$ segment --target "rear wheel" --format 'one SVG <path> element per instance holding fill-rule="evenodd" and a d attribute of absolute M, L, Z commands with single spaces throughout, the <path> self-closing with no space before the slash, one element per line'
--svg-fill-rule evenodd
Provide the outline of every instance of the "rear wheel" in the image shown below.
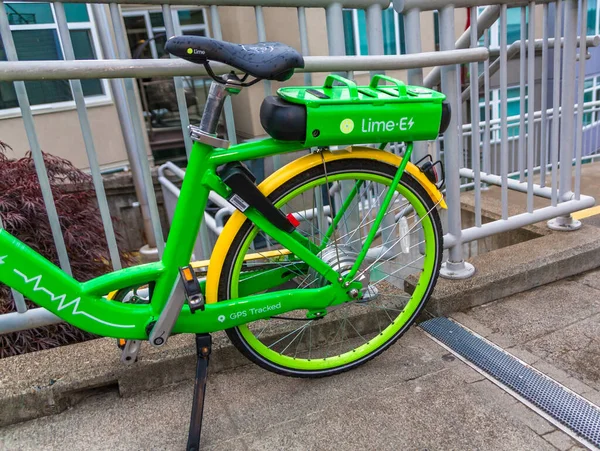
<path fill-rule="evenodd" d="M 327 376 L 354 368 L 381 353 L 397 340 L 411 325 L 429 297 L 437 279 L 442 256 L 442 230 L 436 206 L 423 188 L 408 173 L 404 173 L 396 195 L 357 275 L 363 284 L 362 294 L 358 300 L 329 308 L 323 319 L 307 318 L 306 310 L 297 310 L 278 317 L 254 322 L 226 331 L 235 346 L 252 361 L 271 371 L 289 376 L 310 377 Z M 397 170 L 393 165 L 369 159 L 354 158 L 331 161 L 305 170 L 283 183 L 269 195 L 270 200 L 286 214 L 292 213 L 300 222 L 299 230 L 321 249 L 318 256 L 342 275 L 349 271 L 379 210 L 379 206 Z M 226 255 L 219 279 L 218 300 L 233 299 L 250 293 L 240 293 L 240 280 L 271 273 L 283 279 L 282 283 L 267 291 L 315 288 L 328 283 L 246 219 L 237 231 Z M 352 192 L 358 193 L 334 228 L 333 218 Z"/>

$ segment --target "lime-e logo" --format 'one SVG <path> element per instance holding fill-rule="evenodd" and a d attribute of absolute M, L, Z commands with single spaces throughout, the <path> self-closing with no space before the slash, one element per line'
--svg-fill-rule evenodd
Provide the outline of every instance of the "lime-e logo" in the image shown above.
<path fill-rule="evenodd" d="M 342 133 L 347 134 L 351 133 L 353 131 L 354 127 L 354 123 L 352 119 L 347 118 L 342 121 L 340 125 L 340 129 Z"/>
<path fill-rule="evenodd" d="M 191 55 L 193 54 L 193 50 L 192 48 L 188 48 L 187 51 L 188 54 Z"/>

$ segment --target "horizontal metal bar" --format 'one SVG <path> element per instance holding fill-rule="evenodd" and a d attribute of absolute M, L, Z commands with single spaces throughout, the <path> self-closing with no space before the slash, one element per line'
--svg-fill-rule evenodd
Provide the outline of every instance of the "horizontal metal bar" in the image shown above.
<path fill-rule="evenodd" d="M 587 102 L 583 104 L 584 110 L 584 115 L 596 111 L 600 110 L 600 104 L 600 99 L 595 101 Z M 508 116 L 506 119 L 509 127 L 520 125 L 517 122 L 522 116 L 520 115 Z M 464 133 L 468 135 L 471 130 L 471 123 L 463 124 L 462 129 Z M 550 108 L 546 110 L 547 118 L 552 119 L 556 110 L 555 108 Z M 534 111 L 534 118 L 538 124 L 541 119 L 542 113 L 541 111 Z M 501 119 L 495 119 L 488 122 L 492 126 L 501 124 Z M 562 107 L 558 107 L 559 118 L 562 112 Z M 491 127 L 492 131 L 499 130 L 497 127 Z M 525 119 L 528 119 L 528 113 L 524 114 Z M 480 128 L 485 122 L 480 122 Z M 578 108 L 578 104 L 575 104 L 575 108 Z"/>
<path fill-rule="evenodd" d="M 513 230 L 560 216 L 564 216 L 583 209 L 589 208 L 595 205 L 595 199 L 590 196 L 582 196 L 579 200 L 573 200 L 558 204 L 557 206 L 549 206 L 536 210 L 531 213 L 524 213 L 513 216 L 503 220 L 502 219 L 484 224 L 480 227 L 473 227 L 463 230 L 460 237 L 460 244 L 454 236 L 444 235 L 444 248 L 449 248 L 455 245 L 466 243 L 507 231 Z"/>
<path fill-rule="evenodd" d="M 489 65 L 488 76 L 494 75 L 500 69 L 500 48 L 489 48 L 490 59 L 496 59 Z M 510 60 L 518 56 L 520 53 L 521 40 L 517 40 L 508 47 L 507 52 L 507 60 Z M 595 35 L 586 37 L 586 43 L 587 47 L 596 47 L 600 45 L 600 35 Z M 537 55 L 542 50 L 544 43 L 543 39 L 536 39 L 534 42 L 534 49 Z M 468 87 L 462 92 L 462 100 L 463 102 L 469 99 L 470 95 L 470 91 Z M 553 49 L 555 46 L 555 39 L 550 37 L 547 41 L 548 48 Z M 479 87 L 483 86 L 486 74 L 481 74 L 478 79 Z M 564 38 L 560 38 L 560 43 L 561 47 L 564 46 Z M 577 45 L 579 48 L 580 39 L 578 36 L 577 41 Z M 524 40 L 527 45 L 529 40 Z"/>
<path fill-rule="evenodd" d="M 334 3 L 338 3 L 347 8 L 353 8 L 364 9 L 374 4 L 380 4 L 383 10 L 387 8 L 391 5 L 391 0 L 341 0 L 337 1 L 327 0 L 295 0 L 292 2 L 289 0 L 212 0 L 208 1 L 198 0 L 118 0 L 118 4 L 134 4 L 138 5 L 142 4 L 161 5 L 167 4 L 172 5 L 201 6 L 242 6 L 287 7 L 317 7 L 324 8 Z M 98 4 L 109 3 L 109 0 L 63 0 L 63 3 L 81 3 Z"/>
<path fill-rule="evenodd" d="M 528 183 L 509 178 L 508 181 L 508 187 L 510 190 L 527 193 L 528 187 Z M 485 183 L 497 186 L 501 186 L 502 183 L 500 175 L 486 174 L 482 172 L 480 174 L 480 180 Z M 536 196 L 551 199 L 551 187 L 541 187 L 537 184 L 533 184 L 533 191 Z M 475 179 L 475 171 L 468 168 L 462 168 L 459 172 L 461 177 L 472 179 Z"/>
<path fill-rule="evenodd" d="M 180 59 L 139 59 L 133 60 L 123 59 L 117 60 L 40 61 L 28 61 L 0 62 L 0 81 L 14 81 L 78 79 L 153 77 L 208 75 L 203 66 Z M 395 70 L 458 64 L 487 60 L 489 52 L 483 48 L 450 51 L 428 52 L 411 55 L 328 56 L 315 56 L 305 57 L 305 67 L 297 72 L 320 72 L 343 71 Z M 225 74 L 230 72 L 233 68 L 219 63 L 214 63 L 210 65 L 216 74 Z"/>
<path fill-rule="evenodd" d="M 448 0 L 394 0 L 394 9 L 400 13 L 413 9 L 417 9 L 421 11 L 429 11 L 441 9 L 449 4 L 453 5 L 455 9 L 462 8 L 484 6 L 488 6 L 490 2 L 489 0 L 455 0 L 452 2 L 448 2 Z M 525 6 L 530 2 L 521 0 L 497 0 L 493 3 L 499 5 L 506 4 L 508 8 L 519 6 Z M 536 4 L 551 3 L 554 1 L 552 0 L 537 0 Z"/>
<path fill-rule="evenodd" d="M 28 309 L 25 313 L 16 313 L 16 312 L 0 315 L 0 334 L 4 334 L 55 324 L 62 322 L 61 319 L 49 311 L 43 308 Z"/>
<path fill-rule="evenodd" d="M 600 46 L 600 35 L 591 35 L 586 37 L 586 47 L 596 47 Z M 490 53 L 490 58 L 498 58 L 500 53 L 500 47 L 493 47 L 489 49 Z M 543 39 L 534 39 L 534 48 L 536 52 L 541 51 L 543 46 Z M 510 45 L 507 52 L 511 52 L 511 48 L 516 48 L 518 55 L 520 48 L 520 40 L 517 40 Z M 549 49 L 553 49 L 555 45 L 555 38 L 548 38 L 547 42 Z M 564 38 L 560 37 L 560 45 L 564 47 Z M 580 42 L 580 37 L 578 37 L 577 47 L 579 47 Z M 526 45 L 528 45 L 529 41 L 525 40 Z"/>

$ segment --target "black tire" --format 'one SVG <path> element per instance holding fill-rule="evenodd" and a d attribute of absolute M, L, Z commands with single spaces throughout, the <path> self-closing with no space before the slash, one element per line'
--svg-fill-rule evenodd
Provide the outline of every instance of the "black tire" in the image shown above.
<path fill-rule="evenodd" d="M 435 259 L 432 273 L 418 307 L 407 322 L 389 339 L 385 343 L 361 358 L 344 365 L 324 370 L 301 370 L 280 365 L 265 358 L 250 346 L 242 335 L 237 327 L 226 330 L 228 336 L 236 348 L 252 362 L 268 370 L 285 376 L 302 377 L 321 377 L 334 375 L 357 367 L 372 359 L 387 349 L 408 330 L 424 307 L 432 292 L 438 277 L 442 260 L 443 246 L 443 236 L 441 222 L 435 204 L 425 190 L 409 173 L 405 172 L 402 177 L 401 184 L 415 195 L 423 205 L 430 216 L 435 238 Z M 354 158 L 331 161 L 326 164 L 326 173 L 329 177 L 346 172 L 358 172 L 382 176 L 392 180 L 397 170 L 395 166 L 374 160 Z M 246 220 L 232 241 L 224 263 L 219 282 L 218 295 L 218 301 L 230 299 L 230 282 L 240 249 L 254 227 L 250 221 Z M 289 180 L 273 191 L 269 198 L 274 204 L 301 186 L 325 176 L 325 169 L 323 165 L 318 165 L 301 173 Z"/>

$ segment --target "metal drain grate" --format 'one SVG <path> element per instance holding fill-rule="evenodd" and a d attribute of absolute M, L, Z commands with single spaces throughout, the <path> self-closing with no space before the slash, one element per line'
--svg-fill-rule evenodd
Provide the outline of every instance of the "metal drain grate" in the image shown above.
<path fill-rule="evenodd" d="M 441 317 L 425 321 L 419 325 L 425 331 L 464 358 L 539 408 L 593 445 L 600 448 L 600 408 L 572 393 L 556 382 L 520 362 L 520 361 L 471 333 L 456 323 L 446 318 Z"/>

